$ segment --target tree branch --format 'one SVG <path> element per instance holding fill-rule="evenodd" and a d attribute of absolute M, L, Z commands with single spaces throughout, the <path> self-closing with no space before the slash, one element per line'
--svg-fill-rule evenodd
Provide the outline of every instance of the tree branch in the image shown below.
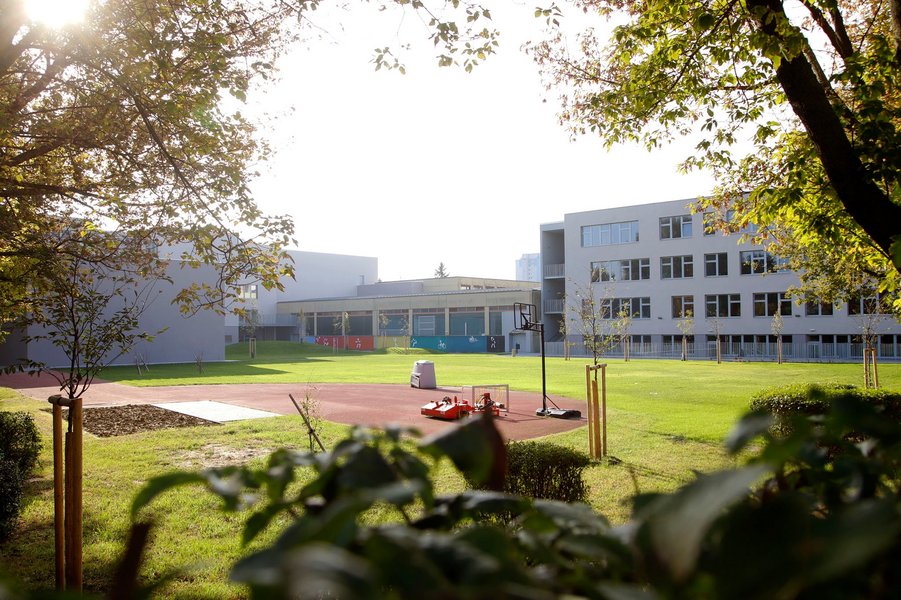
<path fill-rule="evenodd" d="M 792 107 L 810 137 L 830 183 L 848 214 L 856 221 L 885 255 L 889 257 L 893 238 L 901 229 L 901 207 L 893 202 L 875 183 L 866 171 L 829 99 L 827 91 L 821 86 L 810 63 L 803 52 L 793 57 L 782 56 L 776 69 L 777 79 Z M 775 23 L 787 20 L 781 0 L 748 0 L 747 4 L 759 30 L 772 38 L 783 41 Z"/>

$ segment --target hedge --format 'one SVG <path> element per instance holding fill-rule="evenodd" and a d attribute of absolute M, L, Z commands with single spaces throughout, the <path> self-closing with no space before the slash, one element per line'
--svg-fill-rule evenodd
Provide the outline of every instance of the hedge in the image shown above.
<path fill-rule="evenodd" d="M 546 442 L 534 441 L 508 441 L 506 445 L 507 455 L 507 465 L 504 492 L 528 498 L 537 498 L 570 502 L 585 502 L 589 491 L 582 477 L 582 472 L 590 463 L 589 458 L 584 454 L 565 447 Z"/>
<path fill-rule="evenodd" d="M 774 418 L 773 432 L 783 438 L 791 433 L 793 420 L 801 416 L 823 415 L 827 413 L 834 399 L 838 397 L 850 397 L 875 407 L 886 417 L 897 423 L 901 423 L 901 393 L 889 390 L 864 389 L 845 384 L 797 384 L 763 390 L 751 399 L 750 408 L 754 411 L 761 411 L 771 414 Z"/>

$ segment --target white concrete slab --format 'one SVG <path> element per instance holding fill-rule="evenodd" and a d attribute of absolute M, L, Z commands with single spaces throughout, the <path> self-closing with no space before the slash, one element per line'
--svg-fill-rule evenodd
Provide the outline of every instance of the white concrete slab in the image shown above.
<path fill-rule="evenodd" d="M 154 406 L 211 421 L 221 423 L 233 421 L 281 416 L 276 413 L 243 407 L 225 403 L 205 400 L 201 401 L 177 402 L 154 404 Z"/>

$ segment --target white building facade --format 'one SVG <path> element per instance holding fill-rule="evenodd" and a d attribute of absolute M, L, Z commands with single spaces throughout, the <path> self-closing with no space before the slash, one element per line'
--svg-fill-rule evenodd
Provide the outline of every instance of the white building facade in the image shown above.
<path fill-rule="evenodd" d="M 268 290 L 257 284 L 243 285 L 244 308 L 248 313 L 247 319 L 228 314 L 225 323 L 225 344 L 241 341 L 246 337 L 252 336 L 262 340 L 278 340 L 289 341 L 296 337 L 298 323 L 296 318 L 289 314 L 279 314 L 277 307 L 279 302 L 301 300 L 312 298 L 356 296 L 358 286 L 377 283 L 378 277 L 378 258 L 372 257 L 291 250 L 287 252 L 295 270 L 294 280 L 286 277 L 281 278 L 283 290 L 272 289 Z"/>
<path fill-rule="evenodd" d="M 763 246 L 741 241 L 741 233 L 727 234 L 704 227 L 705 216 L 690 209 L 697 199 L 688 199 L 567 214 L 562 222 L 541 225 L 542 290 L 540 311 L 545 327 L 549 354 L 561 354 L 566 340 L 576 352 L 584 352 L 583 335 L 587 330 L 578 312 L 588 294 L 592 294 L 603 318 L 602 331 L 624 310 L 633 316 L 627 334 L 630 356 L 680 357 L 687 313 L 692 315 L 693 327 L 686 331 L 690 358 L 714 357 L 719 337 L 721 354 L 730 360 L 771 360 L 777 353 L 777 339 L 781 338 L 782 354 L 788 360 L 856 360 L 862 356 L 864 330 L 871 331 L 878 357 L 896 361 L 901 354 L 901 324 L 883 310 L 875 298 L 858 299 L 838 305 L 798 302 L 785 292 L 800 279 Z M 626 349 L 621 343 L 609 353 L 621 355 Z M 773 325 L 781 317 L 781 327 Z"/>

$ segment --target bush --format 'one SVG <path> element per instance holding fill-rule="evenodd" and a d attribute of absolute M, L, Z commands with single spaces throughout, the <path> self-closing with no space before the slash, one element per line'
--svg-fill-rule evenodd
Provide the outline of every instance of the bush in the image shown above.
<path fill-rule="evenodd" d="M 22 412 L 0 412 L 0 540 L 6 539 L 12 531 L 21 508 L 23 482 L 31 473 L 37 461 L 41 446 L 40 435 L 30 414 Z"/>
<path fill-rule="evenodd" d="M 0 541 L 7 539 L 13 530 L 21 508 L 22 492 L 22 478 L 15 462 L 11 460 L 0 459 Z"/>
<path fill-rule="evenodd" d="M 764 390 L 752 398 L 750 405 L 752 410 L 766 412 L 774 417 L 773 431 L 777 436 L 785 437 L 791 434 L 794 420 L 800 417 L 826 414 L 836 398 L 851 398 L 873 407 L 886 417 L 897 423 L 901 423 L 901 393 L 885 390 L 864 389 L 844 384 L 806 384 L 786 386 Z"/>
<path fill-rule="evenodd" d="M 16 466 L 20 475 L 23 480 L 30 475 L 37 461 L 42 444 L 40 436 L 32 416 L 24 412 L 0 412 L 0 460 L 12 461 Z"/>
<path fill-rule="evenodd" d="M 529 441 L 508 441 L 506 445 L 507 453 L 506 473 L 503 491 L 517 496 L 571 502 L 585 502 L 588 490 L 582 478 L 583 469 L 591 462 L 587 456 L 572 449 L 545 442 Z M 471 480 L 468 484 L 473 488 Z"/>

